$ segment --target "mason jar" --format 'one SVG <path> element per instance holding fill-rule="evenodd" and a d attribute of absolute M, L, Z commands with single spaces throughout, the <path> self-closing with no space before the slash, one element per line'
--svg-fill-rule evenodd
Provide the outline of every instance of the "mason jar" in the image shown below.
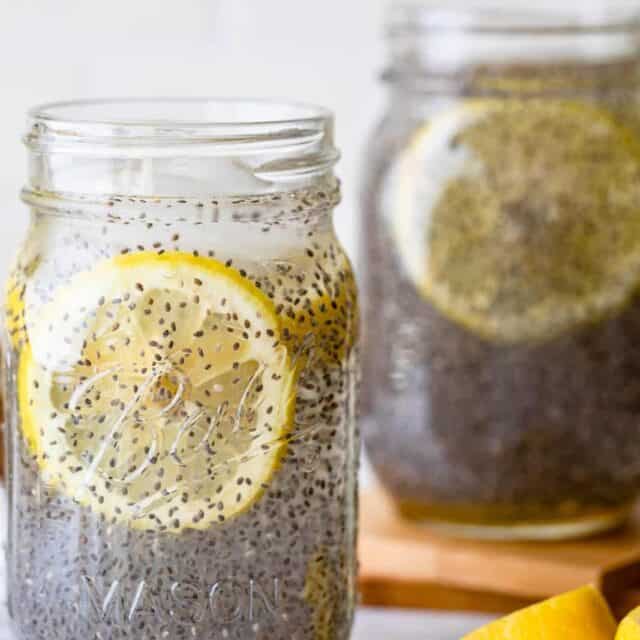
<path fill-rule="evenodd" d="M 619 9 L 597 13 L 594 3 L 582 3 L 573 14 L 531 10 L 440 9 L 415 3 L 398 5 L 390 14 L 387 35 L 392 57 L 384 77 L 388 87 L 388 109 L 370 138 L 362 196 L 362 281 L 365 304 L 364 430 L 368 452 L 381 482 L 401 515 L 460 535 L 517 538 L 556 538 L 580 536 L 613 527 L 625 520 L 640 490 L 640 121 L 638 116 L 639 22 Z"/>
<path fill-rule="evenodd" d="M 356 294 L 351 266 L 334 233 L 332 215 L 341 193 L 332 171 L 338 155 L 333 143 L 333 117 L 323 109 L 295 104 L 237 100 L 121 100 L 46 105 L 31 111 L 25 140 L 29 154 L 29 179 L 22 196 L 32 212 L 29 231 L 9 280 L 6 308 L 6 383 L 9 517 L 8 556 L 9 610 L 17 636 L 26 639 L 144 638 L 315 639 L 348 637 L 354 608 L 357 438 L 354 423 L 357 334 Z"/>

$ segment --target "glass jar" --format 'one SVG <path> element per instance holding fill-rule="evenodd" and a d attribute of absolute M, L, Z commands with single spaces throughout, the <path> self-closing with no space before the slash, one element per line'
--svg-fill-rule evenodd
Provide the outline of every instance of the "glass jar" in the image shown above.
<path fill-rule="evenodd" d="M 363 193 L 363 297 L 365 301 L 364 429 L 367 449 L 379 477 L 401 514 L 460 535 L 517 538 L 574 537 L 613 527 L 625 519 L 640 490 L 640 303 L 637 294 L 640 279 L 640 120 L 638 116 L 639 22 L 617 10 L 604 15 L 580 4 L 581 15 L 463 9 L 456 11 L 412 4 L 395 7 L 388 27 L 393 59 L 384 77 L 390 86 L 388 110 L 370 139 Z"/>
<path fill-rule="evenodd" d="M 333 209 L 339 200 L 332 116 L 320 108 L 257 101 L 135 100 L 47 105 L 31 112 L 27 141 L 31 175 L 22 196 L 31 209 L 31 227 L 10 279 L 6 310 L 9 531 L 8 570 L 10 615 L 19 638 L 221 638 L 308 639 L 348 637 L 354 608 L 357 439 L 354 423 L 357 324 L 356 295 L 350 264 L 333 232 Z"/>

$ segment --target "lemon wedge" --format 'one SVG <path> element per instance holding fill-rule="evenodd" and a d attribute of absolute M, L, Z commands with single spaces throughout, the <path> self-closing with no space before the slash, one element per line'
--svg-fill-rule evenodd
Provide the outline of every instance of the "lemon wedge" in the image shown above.
<path fill-rule="evenodd" d="M 634 610 L 625 617 L 619 626 L 614 640 L 640 640 L 640 607 Z"/>
<path fill-rule="evenodd" d="M 417 131 L 393 174 L 389 223 L 400 264 L 421 295 L 449 319 L 491 341 L 511 343 L 547 339 L 621 308 L 637 291 L 640 280 L 640 146 L 634 135 L 604 110 L 586 104 L 564 100 L 525 100 L 471 99 L 457 104 Z"/>
<path fill-rule="evenodd" d="M 566 640 L 570 639 L 591 640 L 612 640 L 615 634 L 616 624 L 608 605 L 598 590 L 590 585 L 564 594 L 517 612 L 467 635 L 462 640 Z"/>
<path fill-rule="evenodd" d="M 51 302 L 27 323 L 30 343 L 23 350 L 19 373 L 19 401 L 23 435 L 47 483 L 106 518 L 139 529 L 179 532 L 187 528 L 202 529 L 229 519 L 251 507 L 267 487 L 285 451 L 295 409 L 295 377 L 287 349 L 280 343 L 280 324 L 272 302 L 251 282 L 216 260 L 178 252 L 161 255 L 145 252 L 106 260 L 89 272 L 78 274 L 56 292 Z"/>

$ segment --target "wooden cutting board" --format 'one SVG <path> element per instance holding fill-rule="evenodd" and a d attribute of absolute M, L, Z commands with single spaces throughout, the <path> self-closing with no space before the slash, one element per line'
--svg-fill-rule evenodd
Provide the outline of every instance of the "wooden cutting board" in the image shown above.
<path fill-rule="evenodd" d="M 368 605 L 478 611 L 496 613 L 507 613 L 537 601 L 591 582 L 601 588 L 619 617 L 640 603 L 640 507 L 627 527 L 613 533 L 580 541 L 537 543 L 455 540 L 430 531 L 420 525 L 402 520 L 395 512 L 390 501 L 380 489 L 365 492 L 361 499 L 361 532 L 359 548 L 361 567 L 360 584 L 363 602 Z"/>

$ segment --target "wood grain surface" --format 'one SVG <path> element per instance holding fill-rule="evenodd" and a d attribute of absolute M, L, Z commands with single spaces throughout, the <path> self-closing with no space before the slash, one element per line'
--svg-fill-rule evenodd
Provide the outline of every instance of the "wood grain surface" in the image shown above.
<path fill-rule="evenodd" d="M 483 541 L 455 540 L 430 531 L 421 525 L 405 521 L 397 516 L 390 501 L 380 489 L 374 489 L 364 493 L 361 500 L 361 533 L 359 547 L 361 570 L 360 581 L 363 603 L 378 606 L 413 607 L 507 613 L 531 603 L 591 582 L 602 589 L 618 616 L 640 604 L 640 510 L 636 511 L 630 523 L 616 532 L 583 540 L 545 543 L 517 542 L 496 543 Z"/>

